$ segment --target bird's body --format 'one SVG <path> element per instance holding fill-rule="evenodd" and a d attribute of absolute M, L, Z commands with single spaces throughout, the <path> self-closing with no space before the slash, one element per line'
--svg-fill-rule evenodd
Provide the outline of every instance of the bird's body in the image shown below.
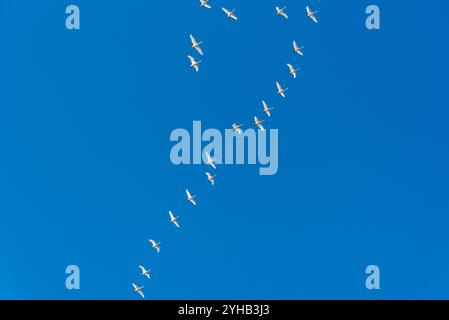
<path fill-rule="evenodd" d="M 171 211 L 169 211 L 170 221 L 171 222 L 177 227 L 180 228 L 180 226 L 177 220 L 178 220 L 179 217 L 175 217 Z"/>
<path fill-rule="evenodd" d="M 193 204 L 194 205 L 196 205 L 196 202 L 194 198 L 197 196 L 195 195 L 191 195 L 191 194 L 187 188 L 185 191 L 187 196 L 187 200 Z"/>
<path fill-rule="evenodd" d="M 202 41 L 198 42 L 196 40 L 192 34 L 190 34 L 190 39 L 192 43 L 192 48 L 196 49 L 202 56 L 203 54 L 203 52 L 200 46 L 201 43 L 202 45 Z"/>
<path fill-rule="evenodd" d="M 262 124 L 262 122 L 265 120 L 260 121 L 262 120 L 259 120 L 255 115 L 254 120 L 255 124 L 257 125 L 260 130 L 265 131 L 265 129 Z"/>
<path fill-rule="evenodd" d="M 229 10 L 223 7 L 222 10 L 226 14 L 228 19 L 231 19 L 238 20 L 237 16 L 234 15 L 235 8 L 234 10 Z"/>
<path fill-rule="evenodd" d="M 210 9 L 211 7 L 211 6 L 208 2 L 210 1 L 208 0 L 200 0 L 200 7 L 204 7 Z"/>
<path fill-rule="evenodd" d="M 134 284 L 132 284 L 134 288 L 134 292 L 136 292 L 140 294 L 142 298 L 144 298 L 144 294 L 143 294 L 142 290 L 144 287 L 145 286 L 140 287 L 133 283 Z"/>
<path fill-rule="evenodd" d="M 149 241 L 151 244 L 153 249 L 154 248 L 159 254 L 160 250 L 160 242 L 158 243 L 155 241 L 151 239 Z"/>
<path fill-rule="evenodd" d="M 216 169 L 216 165 L 214 161 L 214 159 L 212 159 L 208 152 L 205 152 L 206 157 L 207 161 L 207 164 L 211 166 L 215 169 Z"/>
<path fill-rule="evenodd" d="M 273 108 L 270 108 L 267 103 L 263 100 L 262 101 L 263 109 L 264 109 L 263 111 L 269 116 L 267 117 L 271 117 L 271 110 L 273 110 Z"/>
<path fill-rule="evenodd" d="M 214 181 L 215 175 L 213 175 L 208 172 L 206 172 L 206 175 L 212 186 L 214 186 L 215 180 Z"/>
<path fill-rule="evenodd" d="M 297 41 L 293 41 L 294 52 L 302 56 L 304 56 L 303 52 L 302 51 L 302 50 L 304 47 L 305 46 L 299 47 L 296 42 Z"/>
<path fill-rule="evenodd" d="M 319 12 L 317 11 L 312 11 L 308 6 L 306 7 L 307 15 L 313 22 L 318 23 L 318 21 L 315 15 L 315 14 Z"/>
<path fill-rule="evenodd" d="M 195 69 L 196 72 L 200 71 L 199 70 L 199 64 L 201 61 L 201 60 L 197 62 L 192 56 L 188 55 L 188 57 L 191 63 L 190 67 Z"/>
<path fill-rule="evenodd" d="M 290 71 L 290 75 L 291 73 L 292 75 L 296 80 L 297 75 L 297 71 L 301 70 L 299 69 L 300 68 L 296 69 L 290 64 L 287 64 L 288 67 Z"/>
<path fill-rule="evenodd" d="M 242 129 L 240 128 L 244 125 L 242 124 L 238 125 L 235 123 L 233 123 L 232 126 L 233 131 L 237 133 L 238 134 L 242 134 Z"/>
<path fill-rule="evenodd" d="M 286 9 L 285 5 L 282 9 L 276 6 L 277 15 L 280 15 L 287 19 L 288 19 L 288 15 L 286 14 L 284 10 Z"/>
<path fill-rule="evenodd" d="M 140 265 L 139 264 L 139 268 L 140 268 L 142 272 L 141 274 L 142 276 L 146 276 L 149 280 L 151 277 L 150 273 L 151 269 L 147 270 L 146 270 L 144 266 Z"/>
<path fill-rule="evenodd" d="M 287 88 L 283 89 L 279 82 L 276 82 L 276 85 L 278 90 L 278 94 L 282 96 L 284 98 L 286 97 L 285 92 L 289 89 Z"/>

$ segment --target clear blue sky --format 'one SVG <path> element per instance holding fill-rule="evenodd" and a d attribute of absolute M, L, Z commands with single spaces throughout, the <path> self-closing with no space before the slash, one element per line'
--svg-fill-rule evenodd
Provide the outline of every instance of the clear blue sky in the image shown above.
<path fill-rule="evenodd" d="M 200 10 L 197 1 L 108 1 L 102 0 L 48 1 L 1 0 L 0 5 L 0 298 L 45 299 L 136 299 L 130 283 L 144 284 L 148 299 L 194 299 L 405 298 L 449 298 L 449 144 L 447 84 L 448 30 L 448 1 L 374 1 L 381 9 L 381 31 L 367 31 L 364 10 L 372 1 L 291 0 L 265 1 L 210 0 L 215 8 Z M 256 166 L 220 166 L 216 186 L 212 190 L 204 176 L 205 166 L 173 166 L 169 160 L 170 132 L 177 127 L 190 128 L 193 120 L 201 120 L 204 127 L 227 128 L 234 122 L 251 123 L 253 115 L 260 115 L 260 97 L 276 107 L 266 127 L 279 129 L 279 170 L 276 176 L 260 177 Z M 198 55 L 190 49 L 189 32 L 204 42 L 205 57 L 198 74 L 189 69 L 186 54 Z M 381 291 L 369 292 L 364 288 L 366 266 L 372 264 L 381 267 Z M 65 7 L 73 2 L 81 8 L 81 31 L 65 30 Z M 65 290 L 65 267 L 73 263 L 81 268 L 81 291 Z M 320 10 L 318 26 L 303 17 L 306 4 Z M 198 208 L 189 207 L 184 197 L 185 186 L 198 194 Z M 277 98 L 274 85 L 277 80 L 290 87 L 287 99 Z M 183 230 L 176 230 L 167 220 L 168 209 L 179 215 Z M 228 21 L 218 7 L 237 8 L 238 22 Z M 290 51 L 293 38 L 306 46 L 303 59 Z M 139 274 L 138 263 L 153 269 L 154 280 L 146 281 Z M 302 68 L 295 82 L 288 76 L 287 61 Z M 287 5 L 288 21 L 274 14 L 274 5 Z M 149 246 L 149 237 L 163 242 L 159 256 Z"/>

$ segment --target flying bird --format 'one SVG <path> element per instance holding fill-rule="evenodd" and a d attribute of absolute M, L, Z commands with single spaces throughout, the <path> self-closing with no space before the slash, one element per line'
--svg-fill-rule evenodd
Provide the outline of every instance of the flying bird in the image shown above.
<path fill-rule="evenodd" d="M 278 94 L 282 96 L 284 98 L 286 97 L 285 92 L 286 90 L 287 92 L 288 88 L 283 89 L 278 81 L 277 83 L 276 81 L 276 85 L 278 90 Z"/>
<path fill-rule="evenodd" d="M 205 152 L 205 153 L 207 160 L 207 164 L 211 165 L 214 169 L 216 169 L 216 165 L 214 161 L 215 160 L 211 158 L 208 152 Z"/>
<path fill-rule="evenodd" d="M 214 186 L 215 180 L 213 179 L 217 176 L 211 174 L 208 172 L 206 172 L 206 175 L 212 186 Z"/>
<path fill-rule="evenodd" d="M 304 56 L 303 51 L 302 53 L 302 49 L 304 49 L 304 46 L 300 47 L 297 45 L 296 41 L 293 41 L 294 52 L 302 56 Z"/>
<path fill-rule="evenodd" d="M 208 4 L 209 0 L 200 0 L 200 7 L 204 7 L 210 9 L 211 7 L 212 6 Z"/>
<path fill-rule="evenodd" d="M 144 287 L 145 286 L 140 287 L 133 283 L 134 284 L 132 284 L 134 288 L 134 292 L 136 292 L 140 294 L 142 298 L 144 298 L 144 294 L 143 294 L 142 290 Z"/>
<path fill-rule="evenodd" d="M 160 250 L 160 243 L 162 242 L 156 243 L 154 240 L 150 239 L 149 241 L 151 244 L 153 249 L 154 248 L 159 254 Z"/>
<path fill-rule="evenodd" d="M 190 38 L 192 43 L 192 48 L 196 49 L 202 56 L 203 54 L 203 52 L 200 46 L 203 42 L 202 41 L 198 42 L 196 40 L 192 34 L 190 34 Z"/>
<path fill-rule="evenodd" d="M 296 69 L 290 64 L 287 64 L 288 67 L 290 71 L 290 75 L 291 73 L 296 80 L 297 75 L 297 71 L 301 70 L 299 69 L 300 68 Z"/>
<path fill-rule="evenodd" d="M 233 132 L 236 132 L 238 134 L 242 134 L 242 129 L 240 128 L 244 125 L 242 124 L 238 125 L 235 123 L 233 123 L 232 126 Z"/>
<path fill-rule="evenodd" d="M 146 270 L 144 266 L 140 265 L 139 266 L 140 270 L 141 268 L 142 274 L 140 275 L 145 276 L 149 279 L 151 278 L 151 275 L 149 274 L 151 270 L 152 269 Z"/>
<path fill-rule="evenodd" d="M 314 13 L 308 6 L 306 7 L 307 15 L 310 19 L 316 23 L 318 23 L 318 21 L 315 15 L 315 14 L 319 12 L 318 11 L 314 11 Z"/>
<path fill-rule="evenodd" d="M 187 196 L 187 200 L 191 202 L 194 205 L 196 205 L 196 202 L 194 198 L 197 196 L 195 195 L 192 196 L 187 188 L 185 191 Z"/>
<path fill-rule="evenodd" d="M 260 121 L 262 120 L 259 120 L 255 115 L 254 119 L 255 123 L 259 128 L 260 130 L 265 131 L 264 126 L 263 128 L 262 122 L 264 122 L 264 120 Z"/>
<path fill-rule="evenodd" d="M 262 99 L 262 104 L 264 109 L 263 111 L 269 116 L 267 117 L 271 117 L 271 110 L 275 109 L 274 108 L 270 108 L 267 103 L 263 100 Z"/>
<path fill-rule="evenodd" d="M 201 61 L 201 60 L 197 62 L 192 56 L 188 55 L 188 57 L 191 63 L 190 67 L 195 69 L 197 73 L 199 70 L 199 64 Z"/>
<path fill-rule="evenodd" d="M 180 228 L 180 226 L 177 220 L 180 217 L 176 217 L 171 213 L 173 212 L 169 211 L 170 221 L 171 222 L 177 227 Z"/>
<path fill-rule="evenodd" d="M 232 18 L 232 19 L 236 20 L 238 19 L 234 14 L 235 9 L 234 9 L 231 11 L 223 7 L 222 9 L 226 14 L 228 19 Z"/>
<path fill-rule="evenodd" d="M 288 19 L 288 17 L 284 10 L 286 9 L 285 5 L 281 10 L 280 8 L 276 6 L 277 15 L 281 15 L 285 18 Z"/>

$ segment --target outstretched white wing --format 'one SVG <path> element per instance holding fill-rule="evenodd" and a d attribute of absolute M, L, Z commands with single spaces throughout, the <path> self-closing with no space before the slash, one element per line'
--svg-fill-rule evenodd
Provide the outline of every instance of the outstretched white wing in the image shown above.
<path fill-rule="evenodd" d="M 191 195 L 188 189 L 185 190 L 188 200 L 189 199 L 191 198 Z"/>
<path fill-rule="evenodd" d="M 188 55 L 188 59 L 190 60 L 191 64 L 196 64 L 196 62 L 194 58 L 192 56 Z"/>
<path fill-rule="evenodd" d="M 142 296 L 140 297 L 144 298 L 144 295 L 141 289 L 138 289 L 137 292 Z"/>
<path fill-rule="evenodd" d="M 171 220 L 175 220 L 175 218 L 171 211 L 169 211 L 169 215 Z"/>
<path fill-rule="evenodd" d="M 198 44 L 196 40 L 192 34 L 190 34 L 190 38 L 193 46 L 197 45 Z"/>
<path fill-rule="evenodd" d="M 280 83 L 278 82 L 276 82 L 276 86 L 278 89 L 278 91 L 282 91 L 282 88 Z"/>

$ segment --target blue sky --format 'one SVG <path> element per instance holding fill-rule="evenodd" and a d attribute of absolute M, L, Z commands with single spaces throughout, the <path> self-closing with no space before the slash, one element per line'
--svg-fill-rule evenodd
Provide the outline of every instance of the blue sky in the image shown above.
<path fill-rule="evenodd" d="M 199 10 L 197 1 L 104 1 L 43 1 L 5 0 L 0 3 L 0 130 L 2 155 L 0 161 L 0 299 L 136 299 L 130 283 L 144 284 L 148 299 L 378 299 L 449 298 L 449 200 L 449 142 L 447 88 L 448 25 L 446 1 L 375 1 L 381 9 L 381 31 L 368 31 L 365 27 L 367 1 L 262 0 L 258 1 L 214 0 L 212 10 Z M 250 123 L 255 114 L 261 117 L 261 97 L 276 107 L 265 127 L 279 129 L 279 172 L 273 176 L 258 176 L 258 166 L 219 166 L 216 186 L 212 190 L 204 176 L 205 166 L 173 166 L 170 161 L 170 132 L 176 128 L 191 128 L 193 120 L 201 120 L 204 128 L 226 129 L 234 122 Z M 199 74 L 188 68 L 187 54 L 199 55 L 190 49 L 189 33 L 202 40 L 205 53 Z M 81 8 L 81 31 L 68 31 L 65 27 L 65 6 L 74 3 Z M 81 267 L 81 290 L 69 292 L 65 287 L 65 267 L 71 263 Z M 376 263 L 381 269 L 381 291 L 365 290 L 365 266 Z M 314 25 L 303 16 L 306 4 L 318 10 L 319 25 Z M 198 208 L 190 207 L 184 197 L 185 186 L 198 194 Z M 218 7 L 236 8 L 239 21 L 227 21 Z M 305 46 L 305 57 L 294 56 L 290 48 L 293 38 Z M 153 269 L 154 280 L 148 281 L 139 276 L 138 263 Z M 168 209 L 180 216 L 181 230 L 176 230 L 167 220 Z M 275 80 L 289 87 L 287 100 L 276 96 Z M 302 69 L 297 80 L 290 79 L 286 65 L 289 61 Z M 274 5 L 287 5 L 289 21 L 274 15 Z M 149 246 L 149 237 L 163 242 L 159 256 Z"/>

